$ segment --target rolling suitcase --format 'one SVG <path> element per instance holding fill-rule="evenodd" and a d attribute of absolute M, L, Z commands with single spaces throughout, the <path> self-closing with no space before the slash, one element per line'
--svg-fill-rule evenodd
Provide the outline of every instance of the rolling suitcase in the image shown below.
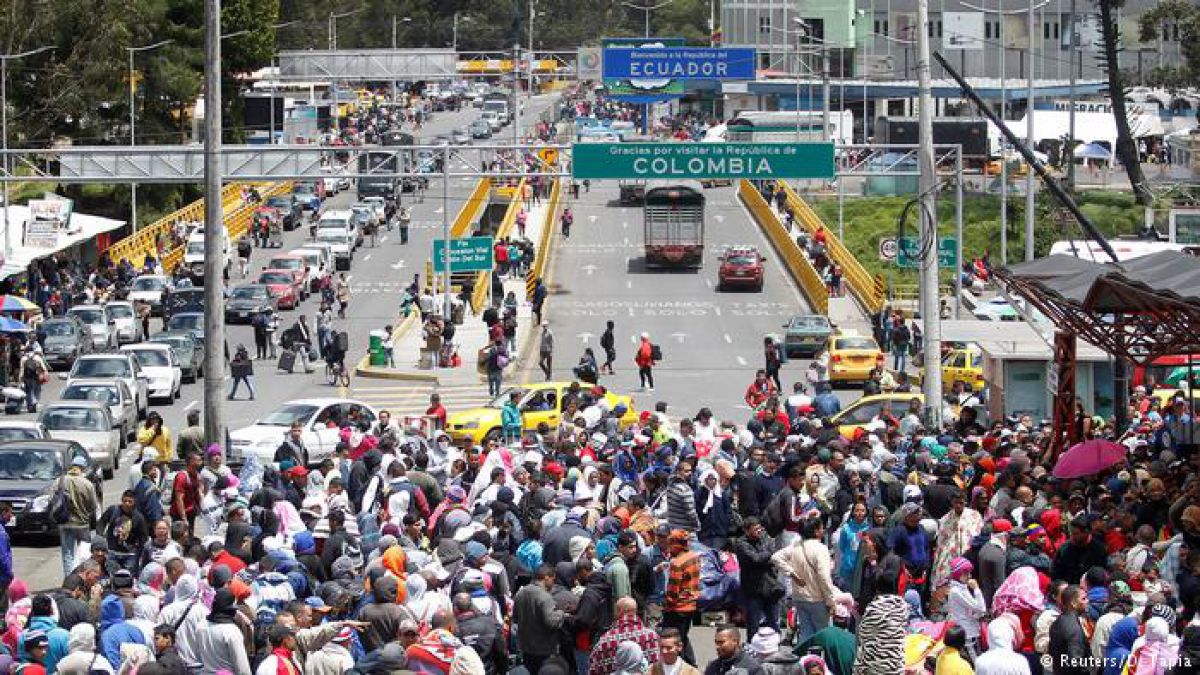
<path fill-rule="evenodd" d="M 285 349 L 281 352 L 277 369 L 292 373 L 295 364 L 296 354 L 293 350 Z"/>

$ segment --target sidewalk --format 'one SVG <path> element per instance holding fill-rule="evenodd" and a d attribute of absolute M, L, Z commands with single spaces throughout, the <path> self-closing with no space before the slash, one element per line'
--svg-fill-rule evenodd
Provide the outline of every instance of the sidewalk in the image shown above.
<path fill-rule="evenodd" d="M 368 366 L 365 359 L 357 368 L 359 377 L 418 382 L 443 387 L 462 387 L 473 384 L 486 392 L 486 376 L 477 370 L 476 355 L 488 342 L 487 327 L 478 315 L 471 315 L 469 306 L 463 324 L 457 326 L 453 339 L 462 365 L 456 368 L 422 369 L 418 367 L 421 349 L 424 345 L 424 338 L 419 319 L 411 318 L 398 322 L 393 336 L 396 368 Z M 517 316 L 518 323 L 515 354 L 505 372 L 505 383 L 514 382 L 522 368 L 529 341 L 537 339 L 537 327 L 533 325 L 532 307 L 525 297 L 525 276 L 521 275 L 515 278 L 504 278 L 504 293 L 513 292 L 518 301 Z M 548 205 L 544 200 L 527 211 L 526 237 L 535 242 L 540 239 Z"/>

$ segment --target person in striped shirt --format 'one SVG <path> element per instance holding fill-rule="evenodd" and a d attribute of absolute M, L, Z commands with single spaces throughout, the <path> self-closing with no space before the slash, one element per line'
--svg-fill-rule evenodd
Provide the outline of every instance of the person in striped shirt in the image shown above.
<path fill-rule="evenodd" d="M 695 614 L 698 610 L 701 568 L 699 554 L 689 549 L 689 535 L 685 530 L 677 529 L 670 533 L 668 543 L 669 561 L 659 564 L 667 566 L 667 583 L 664 600 L 662 628 L 672 627 L 678 629 L 683 640 L 683 657 L 689 664 L 696 665 L 696 660 L 688 635 Z M 661 574 L 661 568 L 655 571 Z"/>

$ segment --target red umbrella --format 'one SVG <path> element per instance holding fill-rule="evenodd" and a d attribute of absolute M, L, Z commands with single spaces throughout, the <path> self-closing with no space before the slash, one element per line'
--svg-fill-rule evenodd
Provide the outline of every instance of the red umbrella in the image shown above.
<path fill-rule="evenodd" d="M 1059 478 L 1068 479 L 1094 475 L 1123 461 L 1128 450 L 1123 444 L 1101 439 L 1092 439 L 1073 446 L 1060 456 L 1053 470 L 1053 475 Z"/>

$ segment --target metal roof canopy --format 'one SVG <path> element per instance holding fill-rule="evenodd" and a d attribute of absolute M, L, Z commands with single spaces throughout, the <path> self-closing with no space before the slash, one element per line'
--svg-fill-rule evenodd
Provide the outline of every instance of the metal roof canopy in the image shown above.
<path fill-rule="evenodd" d="M 562 163 L 552 167 L 543 165 L 532 171 L 523 171 L 507 160 L 514 148 L 533 151 L 552 148 L 560 153 L 569 151 L 570 145 L 514 146 L 510 143 L 464 146 L 424 145 L 396 146 L 355 146 L 335 147 L 308 145 L 225 145 L 219 148 L 222 178 L 231 181 L 258 181 L 309 180 L 332 175 L 325 170 L 329 158 L 335 154 L 352 156 L 345 172 L 337 174 L 352 178 L 370 176 L 442 178 L 457 177 L 570 176 Z M 53 149 L 27 149 L 0 151 L 0 156 L 8 155 L 14 172 L 6 176 L 0 168 L 0 183 L 36 182 L 49 180 L 61 183 L 195 183 L 203 180 L 203 148 L 199 146 L 79 146 Z M 396 156 L 412 155 L 421 150 L 430 151 L 435 157 L 449 153 L 448 169 L 458 161 L 464 168 L 442 172 L 417 171 L 416 161 L 397 162 L 398 166 L 411 166 L 407 171 L 391 171 L 377 163 L 373 169 L 359 171 L 358 157 L 364 154 Z M 483 165 L 500 159 L 501 170 L 484 172 Z"/>
<path fill-rule="evenodd" d="M 1049 336 L 1045 335 L 1034 326 L 1024 321 L 1009 321 L 999 322 L 975 320 L 951 320 L 942 321 L 942 338 L 944 342 L 963 342 L 976 344 L 991 356 L 1008 360 L 1032 359 L 1037 360 L 1053 358 L 1053 326 L 1046 326 Z M 1082 340 L 1078 348 L 1078 359 L 1082 361 L 1106 361 L 1112 358 L 1107 353 Z"/>
<path fill-rule="evenodd" d="M 1177 251 L 1164 251 L 1116 264 L 1082 261 L 1069 255 L 1057 255 L 995 270 L 996 278 L 1039 309 L 1059 327 L 1071 331 L 1114 356 L 1145 365 L 1162 355 L 1200 353 L 1200 282 L 1200 259 Z"/>
<path fill-rule="evenodd" d="M 286 50 L 279 53 L 279 80 L 294 80 L 389 81 L 423 79 L 457 79 L 457 53 L 451 49 L 360 49 L 356 50 Z"/>

